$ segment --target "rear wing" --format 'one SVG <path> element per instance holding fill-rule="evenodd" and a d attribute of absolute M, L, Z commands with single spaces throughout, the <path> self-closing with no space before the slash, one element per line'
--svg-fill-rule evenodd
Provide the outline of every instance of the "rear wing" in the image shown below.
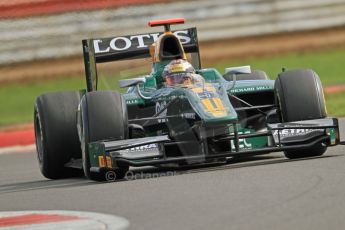
<path fill-rule="evenodd" d="M 101 63 L 122 60 L 146 58 L 150 56 L 150 47 L 158 38 L 164 32 L 157 32 L 155 33 L 133 35 L 114 37 L 82 40 L 85 70 L 87 87 L 87 91 L 92 91 L 97 90 L 97 63 Z M 183 46 L 185 53 L 190 53 L 192 57 L 192 64 L 196 69 L 200 69 L 201 67 L 198 41 L 196 28 L 189 28 L 187 29 L 172 31 L 180 40 Z"/>

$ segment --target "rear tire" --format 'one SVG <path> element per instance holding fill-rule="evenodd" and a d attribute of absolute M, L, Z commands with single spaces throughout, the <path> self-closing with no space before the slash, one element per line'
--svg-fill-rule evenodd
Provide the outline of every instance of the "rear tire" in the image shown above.
<path fill-rule="evenodd" d="M 324 118 L 327 116 L 323 91 L 319 77 L 313 70 L 305 69 L 300 70 L 293 70 L 284 72 L 279 75 L 275 82 L 275 89 L 276 97 L 282 122 L 289 122 Z M 315 146 L 306 149 L 285 151 L 284 153 L 287 158 L 292 159 L 307 157 L 321 156 L 328 148 L 320 143 Z"/>
<path fill-rule="evenodd" d="M 34 119 L 35 137 L 38 160 L 41 172 L 46 178 L 52 179 L 56 179 L 75 176 L 74 171 L 63 166 L 72 158 L 81 158 L 81 153 L 80 144 L 77 131 L 76 122 L 76 113 L 80 98 L 79 92 L 58 92 L 56 93 L 50 93 L 39 96 L 36 100 L 34 111 Z"/>
<path fill-rule="evenodd" d="M 87 147 L 89 143 L 97 141 L 113 139 L 116 140 L 124 139 L 128 138 L 128 126 L 127 109 L 126 104 L 120 93 L 113 91 L 93 91 L 85 94 L 81 101 L 80 112 L 81 141 L 82 149 L 83 167 L 85 176 L 91 180 L 102 181 L 106 180 L 105 173 L 109 170 L 104 170 L 100 172 L 94 172 L 90 171 L 91 165 L 89 152 Z M 116 179 L 122 179 L 130 167 L 127 165 L 117 165 L 120 167 L 114 171 L 116 175 Z"/>

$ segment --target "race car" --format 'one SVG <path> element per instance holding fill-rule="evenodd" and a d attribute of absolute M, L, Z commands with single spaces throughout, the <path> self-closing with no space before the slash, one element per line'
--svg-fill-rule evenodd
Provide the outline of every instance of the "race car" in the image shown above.
<path fill-rule="evenodd" d="M 283 151 L 286 157 L 290 159 L 319 156 L 325 153 L 327 147 L 339 144 L 339 134 L 338 119 L 327 117 L 323 88 L 318 75 L 311 69 L 283 70 L 275 80 L 270 80 L 266 73 L 260 70 L 251 70 L 251 66 L 228 67 L 223 75 L 214 68 L 202 68 L 200 58 L 196 27 L 173 31 L 170 25 L 185 23 L 183 18 L 149 21 L 149 27 L 164 26 L 164 32 L 158 32 L 106 38 L 86 39 L 82 41 L 87 89 L 82 91 L 48 93 L 37 97 L 34 109 L 35 136 L 39 163 L 42 174 L 47 178 L 54 179 L 72 176 L 71 168 L 82 169 L 86 177 L 93 180 L 105 180 L 107 172 L 113 172 L 117 179 L 125 177 L 129 167 L 158 166 L 173 164 L 177 166 L 201 164 L 212 162 L 225 161 L 229 158 Z M 98 90 L 97 63 L 139 58 L 152 58 L 152 71 L 146 75 L 120 81 L 120 86 L 128 89 L 122 94 L 113 90 Z"/>

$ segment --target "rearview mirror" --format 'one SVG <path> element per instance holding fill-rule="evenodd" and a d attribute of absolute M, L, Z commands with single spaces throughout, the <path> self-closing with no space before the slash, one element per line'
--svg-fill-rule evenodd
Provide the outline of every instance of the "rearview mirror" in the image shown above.
<path fill-rule="evenodd" d="M 146 82 L 146 78 L 144 77 L 137 77 L 139 78 L 126 79 L 120 80 L 119 83 L 120 87 L 122 88 L 134 86 L 139 84 L 144 83 Z"/>
<path fill-rule="evenodd" d="M 248 66 L 243 66 L 231 67 L 225 68 L 225 74 L 247 74 L 251 73 L 251 67 L 247 65 Z"/>

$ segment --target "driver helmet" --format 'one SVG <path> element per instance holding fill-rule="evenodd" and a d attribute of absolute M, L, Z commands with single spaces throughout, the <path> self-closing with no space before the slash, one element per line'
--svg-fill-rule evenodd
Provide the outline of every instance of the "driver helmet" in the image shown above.
<path fill-rule="evenodd" d="M 191 84 L 192 80 L 192 76 L 195 72 L 195 70 L 191 64 L 187 61 L 182 59 L 177 59 L 172 61 L 167 65 L 166 65 L 163 71 L 162 75 L 166 82 L 167 86 L 170 86 Z"/>

